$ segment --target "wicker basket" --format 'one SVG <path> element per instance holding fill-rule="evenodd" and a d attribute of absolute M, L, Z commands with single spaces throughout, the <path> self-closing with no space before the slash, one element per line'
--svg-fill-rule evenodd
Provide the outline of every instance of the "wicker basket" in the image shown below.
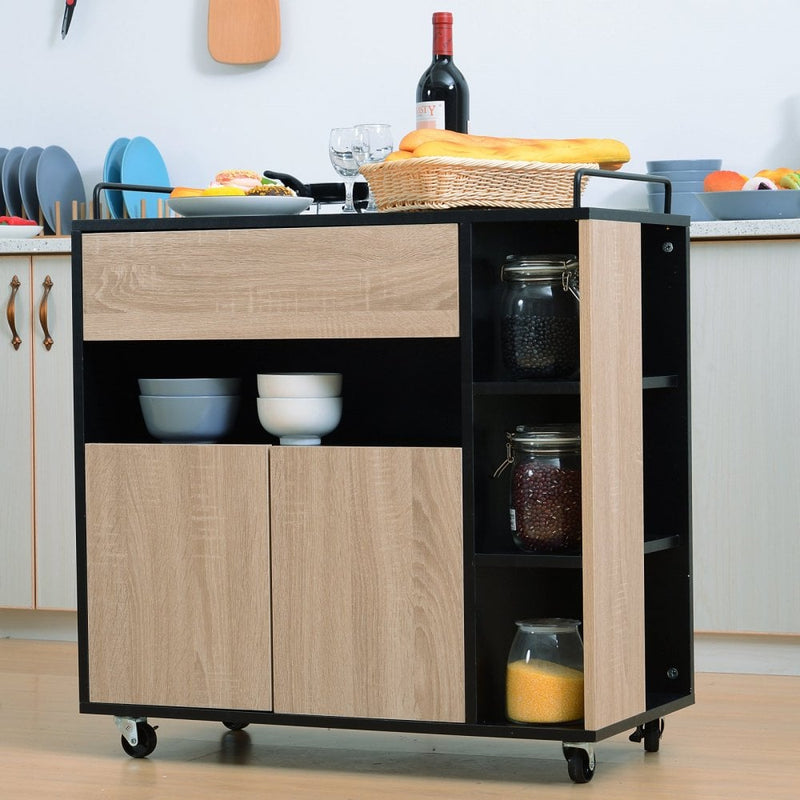
<path fill-rule="evenodd" d="M 369 183 L 380 211 L 443 209 L 462 207 L 537 208 L 562 208 L 573 206 L 574 172 L 581 167 L 597 169 L 598 164 L 556 163 L 462 159 L 447 157 L 419 157 L 395 161 L 366 164 L 359 169 Z M 588 178 L 584 178 L 581 185 L 583 190 Z"/>

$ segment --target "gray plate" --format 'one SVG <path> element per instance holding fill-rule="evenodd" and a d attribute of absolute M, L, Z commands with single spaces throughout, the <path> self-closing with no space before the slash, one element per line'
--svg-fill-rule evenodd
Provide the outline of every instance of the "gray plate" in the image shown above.
<path fill-rule="evenodd" d="M 19 167 L 19 184 L 23 208 L 27 217 L 38 222 L 40 205 L 36 188 L 36 171 L 39 159 L 43 151 L 42 147 L 34 146 L 28 148 L 23 155 Z"/>
<path fill-rule="evenodd" d="M 12 147 L 7 153 L 2 165 L 1 177 L 3 194 L 7 214 L 11 216 L 22 216 L 22 200 L 19 185 L 19 166 L 26 148 L 22 147 Z"/>
<path fill-rule="evenodd" d="M 54 145 L 45 148 L 38 161 L 36 173 L 36 184 L 39 200 L 45 220 L 52 230 L 56 231 L 56 202 L 60 204 L 61 234 L 70 234 L 72 229 L 72 201 L 77 201 L 79 205 L 86 202 L 85 190 L 80 172 L 72 157 L 61 147 Z"/>
<path fill-rule="evenodd" d="M 701 202 L 717 220 L 743 220 L 789 218 L 800 218 L 800 190 L 751 190 L 749 191 L 703 192 L 696 195 Z"/>

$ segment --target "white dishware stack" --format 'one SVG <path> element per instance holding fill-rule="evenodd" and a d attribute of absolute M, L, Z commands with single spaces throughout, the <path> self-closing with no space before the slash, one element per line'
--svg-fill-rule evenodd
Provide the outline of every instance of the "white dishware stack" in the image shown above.
<path fill-rule="evenodd" d="M 278 437 L 281 445 L 293 445 L 298 446 L 319 445 L 322 437 L 333 431 L 339 424 L 342 412 L 342 373 L 265 373 L 257 375 L 258 393 L 257 406 L 259 420 L 266 432 Z"/>
<path fill-rule="evenodd" d="M 671 213 L 689 215 L 693 221 L 706 221 L 715 219 L 695 195 L 704 191 L 704 179 L 706 175 L 721 168 L 722 159 L 683 159 L 679 160 L 647 161 L 647 174 L 671 180 Z M 648 182 L 648 199 L 650 212 L 664 212 L 665 186 L 660 182 Z"/>
<path fill-rule="evenodd" d="M 240 378 L 140 378 L 138 382 L 141 393 L 139 399 L 146 428 L 153 437 L 164 443 L 215 443 L 230 433 L 235 423 L 240 401 L 239 391 L 241 382 Z"/>

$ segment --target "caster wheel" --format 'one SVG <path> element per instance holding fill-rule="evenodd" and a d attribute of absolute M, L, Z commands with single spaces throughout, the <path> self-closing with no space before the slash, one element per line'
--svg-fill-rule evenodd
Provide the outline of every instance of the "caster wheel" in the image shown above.
<path fill-rule="evenodd" d="M 564 747 L 564 754 L 567 761 L 568 771 L 569 776 L 574 783 L 588 783 L 592 778 L 594 774 L 594 765 L 590 756 L 586 751 L 579 748 L 568 747 Z"/>
<path fill-rule="evenodd" d="M 643 734 L 644 751 L 649 752 L 657 752 L 659 749 L 660 739 L 663 733 L 664 727 L 664 720 L 660 719 L 645 723 Z"/>
<path fill-rule="evenodd" d="M 137 745 L 131 745 L 125 737 L 121 735 L 121 745 L 126 754 L 134 758 L 142 758 L 151 754 L 154 750 L 157 744 L 157 736 L 154 727 L 145 722 L 138 722 L 136 726 L 137 730 Z"/>
<path fill-rule="evenodd" d="M 232 731 L 236 731 L 241 730 L 247 727 L 250 724 L 246 722 L 239 722 L 223 721 L 222 724 L 227 728 Z"/>

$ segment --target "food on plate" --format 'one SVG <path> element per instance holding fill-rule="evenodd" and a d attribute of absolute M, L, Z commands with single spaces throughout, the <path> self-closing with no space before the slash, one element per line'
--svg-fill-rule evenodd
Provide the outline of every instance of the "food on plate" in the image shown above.
<path fill-rule="evenodd" d="M 704 192 L 727 191 L 732 191 L 741 190 L 747 181 L 748 177 L 739 173 L 729 170 L 718 170 L 708 174 L 704 179 Z"/>
<path fill-rule="evenodd" d="M 761 170 L 756 173 L 754 177 L 761 177 L 768 178 L 777 185 L 780 185 L 783 177 L 794 173 L 794 170 L 787 167 L 783 167 L 771 170 L 767 169 Z M 788 188 L 795 188 L 793 187 L 785 187 Z"/>
<path fill-rule="evenodd" d="M 534 161 L 552 163 L 597 163 L 607 169 L 617 169 L 630 159 L 630 151 L 623 142 L 613 139 L 584 138 L 570 139 L 535 139 L 483 136 L 438 129 L 417 129 L 404 136 L 399 145 L 399 151 L 411 153 L 412 157 L 440 156 L 462 158 L 519 161 Z M 404 156 L 394 156 L 390 160 L 398 160 Z"/>
<path fill-rule="evenodd" d="M 169 196 L 172 198 L 190 197 L 203 196 L 204 188 L 182 187 L 174 187 Z"/>
<path fill-rule="evenodd" d="M 796 190 L 800 188 L 800 172 L 790 171 L 779 178 L 779 188 Z"/>
<path fill-rule="evenodd" d="M 244 188 L 235 186 L 229 186 L 211 185 L 203 190 L 202 195 L 205 196 L 241 196 L 245 195 L 246 191 Z"/>
<path fill-rule="evenodd" d="M 249 189 L 244 193 L 248 196 L 294 196 L 297 194 L 290 188 L 278 183 L 262 183 Z"/>
<path fill-rule="evenodd" d="M 776 190 L 779 188 L 771 178 L 755 176 L 746 181 L 741 190 Z"/>
<path fill-rule="evenodd" d="M 229 186 L 241 188 L 245 190 L 252 188 L 262 183 L 262 176 L 254 171 L 245 169 L 231 169 L 218 172 L 215 176 L 211 186 Z"/>
<path fill-rule="evenodd" d="M 2 215 L 4 216 L 0 216 L 0 225 L 27 225 L 34 226 L 39 224 L 35 221 L 16 216 Z"/>

